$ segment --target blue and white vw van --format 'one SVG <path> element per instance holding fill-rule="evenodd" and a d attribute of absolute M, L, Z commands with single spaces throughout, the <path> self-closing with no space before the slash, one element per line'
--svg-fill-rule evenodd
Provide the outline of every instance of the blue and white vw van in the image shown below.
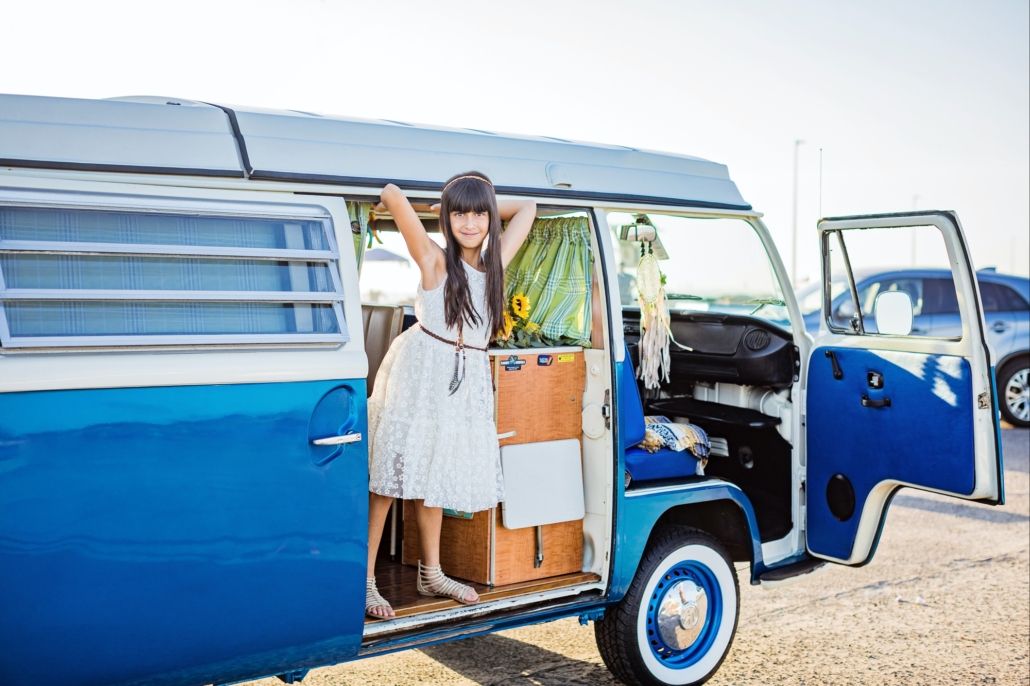
<path fill-rule="evenodd" d="M 0 670 L 10 684 L 222 684 L 271 675 L 296 683 L 308 669 L 569 616 L 593 622 L 604 663 L 626 684 L 699 684 L 717 670 L 732 643 L 740 607 L 736 562 L 753 585 L 776 586 L 811 574 L 827 563 L 861 567 L 873 557 L 892 495 L 905 486 L 995 505 L 1004 500 L 996 391 L 974 266 L 957 216 L 941 211 L 822 219 L 817 229 L 827 285 L 842 272 L 856 302 L 854 320 L 844 323 L 823 316 L 818 329 L 806 331 L 781 259 L 758 212 L 745 202 L 723 164 L 618 146 L 143 97 L 98 101 L 0 95 Z M 391 338 L 413 318 L 399 303 L 362 304 L 363 281 L 373 267 L 361 261 L 372 233 L 389 237 L 390 221 L 364 213 L 388 181 L 398 184 L 414 200 L 435 201 L 449 176 L 471 168 L 489 174 L 501 195 L 535 198 L 542 218 L 576 216 L 588 230 L 591 337 L 579 347 L 584 363 L 579 485 L 564 497 L 582 499 L 582 559 L 572 573 L 480 590 L 484 601 L 474 606 L 396 604 L 396 620 L 368 621 L 363 612 L 367 530 L 367 394 Z M 882 253 L 876 241 L 918 230 L 935 239 L 954 279 L 962 329 L 949 339 L 913 335 L 909 295 L 882 293 L 873 309 L 858 306 L 852 264 Z M 667 378 L 648 389 L 636 379 L 641 359 L 635 268 L 644 247 L 661 259 L 674 339 Z M 706 430 L 712 442 L 707 465 L 680 452 L 642 450 L 645 413 L 688 421 Z M 656 232 L 645 247 L 628 228 L 647 222 Z M 383 578 L 403 572 L 401 560 L 383 554 Z M 397 521 L 383 545 L 398 545 Z"/>

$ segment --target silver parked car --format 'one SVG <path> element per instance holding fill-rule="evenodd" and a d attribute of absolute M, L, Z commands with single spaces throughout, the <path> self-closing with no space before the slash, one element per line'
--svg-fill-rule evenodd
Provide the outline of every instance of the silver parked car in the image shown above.
<path fill-rule="evenodd" d="M 1017 427 L 1030 427 L 1030 278 L 1001 274 L 991 267 L 977 272 L 989 342 L 993 348 L 1001 414 L 1006 421 Z M 948 338 L 960 335 L 961 325 L 954 285 L 949 271 L 933 269 L 904 269 L 856 274 L 858 294 L 868 329 L 874 327 L 871 308 L 877 294 L 889 290 L 902 290 L 909 294 L 914 305 L 913 335 Z M 809 333 L 817 331 L 820 324 L 821 285 L 817 282 L 800 288 L 796 294 Z M 834 285 L 830 316 L 837 322 L 843 324 L 854 316 L 854 306 L 844 282 Z"/>

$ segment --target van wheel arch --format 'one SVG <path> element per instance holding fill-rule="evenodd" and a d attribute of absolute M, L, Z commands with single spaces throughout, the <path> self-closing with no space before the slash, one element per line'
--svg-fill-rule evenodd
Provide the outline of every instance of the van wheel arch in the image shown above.
<path fill-rule="evenodd" d="M 652 527 L 645 550 L 652 544 L 655 538 L 670 527 L 688 527 L 711 535 L 725 547 L 733 562 L 747 562 L 754 566 L 753 551 L 753 538 L 745 513 L 739 504 L 729 499 L 719 499 L 704 502 L 680 505 L 670 508 L 662 514 Z"/>

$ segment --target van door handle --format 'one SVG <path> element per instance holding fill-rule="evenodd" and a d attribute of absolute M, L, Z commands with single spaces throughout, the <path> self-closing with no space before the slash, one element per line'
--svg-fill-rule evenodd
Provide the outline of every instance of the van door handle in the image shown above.
<path fill-rule="evenodd" d="M 871 408 L 888 407 L 892 406 L 890 398 L 876 399 L 871 399 L 864 394 L 861 399 L 861 403 L 863 407 L 873 407 Z"/>
<path fill-rule="evenodd" d="M 1008 330 L 1009 326 L 1005 322 L 1001 321 L 996 321 L 992 326 L 993 331 L 997 333 L 1002 333 Z"/>
<path fill-rule="evenodd" d="M 312 444 L 322 446 L 347 444 L 359 442 L 362 440 L 362 433 L 349 433 L 344 435 L 316 439 L 312 440 Z"/>

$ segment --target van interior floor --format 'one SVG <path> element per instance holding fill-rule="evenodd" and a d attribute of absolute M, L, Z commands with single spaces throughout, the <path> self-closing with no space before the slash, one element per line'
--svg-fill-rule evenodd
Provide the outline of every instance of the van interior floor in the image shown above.
<path fill-rule="evenodd" d="M 378 560 L 376 566 L 376 581 L 379 592 L 392 606 L 397 617 L 404 617 L 458 607 L 459 603 L 450 599 L 422 596 L 416 591 L 417 568 L 390 560 L 387 555 L 385 560 Z M 474 589 L 480 596 L 480 603 L 587 583 L 600 581 L 601 576 L 588 572 L 582 572 L 500 586 L 490 586 L 459 580 Z M 366 616 L 366 624 L 382 621 Z"/>

